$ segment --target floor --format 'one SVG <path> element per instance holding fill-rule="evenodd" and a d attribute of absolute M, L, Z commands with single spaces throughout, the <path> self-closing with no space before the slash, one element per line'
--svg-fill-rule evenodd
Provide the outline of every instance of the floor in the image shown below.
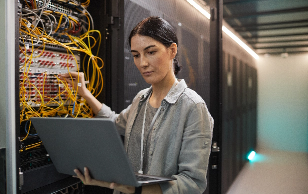
<path fill-rule="evenodd" d="M 269 150 L 258 150 L 256 155 L 253 161 L 246 164 L 226 194 L 308 194 L 308 153 L 300 153 L 288 152 Z"/>

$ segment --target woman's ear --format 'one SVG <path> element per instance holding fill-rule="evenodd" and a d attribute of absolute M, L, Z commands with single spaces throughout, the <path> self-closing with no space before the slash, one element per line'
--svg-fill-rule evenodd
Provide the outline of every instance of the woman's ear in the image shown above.
<path fill-rule="evenodd" d="M 169 47 L 170 51 L 171 51 L 171 55 L 172 59 L 175 58 L 175 57 L 177 53 L 177 44 L 176 43 L 172 43 Z"/>

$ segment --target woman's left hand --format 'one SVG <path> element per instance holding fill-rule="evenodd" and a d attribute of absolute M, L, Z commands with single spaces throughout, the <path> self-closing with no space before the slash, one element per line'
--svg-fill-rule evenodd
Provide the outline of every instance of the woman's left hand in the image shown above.
<path fill-rule="evenodd" d="M 88 168 L 85 167 L 84 170 L 84 175 L 77 169 L 74 170 L 74 171 L 79 179 L 84 183 L 82 184 L 89 185 L 93 185 L 97 186 L 104 187 L 117 190 L 121 192 L 128 193 L 135 193 L 135 187 L 131 186 L 123 185 L 115 183 L 111 183 L 103 181 L 101 181 L 94 179 L 91 178 Z"/>

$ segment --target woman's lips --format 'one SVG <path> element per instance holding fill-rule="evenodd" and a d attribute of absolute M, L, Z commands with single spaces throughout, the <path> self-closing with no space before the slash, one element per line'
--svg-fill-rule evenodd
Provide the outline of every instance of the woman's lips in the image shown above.
<path fill-rule="evenodd" d="M 149 72 L 144 72 L 143 75 L 145 76 L 149 76 L 154 72 L 152 71 L 147 71 Z"/>

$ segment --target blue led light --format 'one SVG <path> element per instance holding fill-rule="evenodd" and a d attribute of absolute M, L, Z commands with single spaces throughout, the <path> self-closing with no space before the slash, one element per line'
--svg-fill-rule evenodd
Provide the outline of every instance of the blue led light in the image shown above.
<path fill-rule="evenodd" d="M 254 156 L 255 158 L 256 152 L 255 151 L 251 151 L 249 155 L 248 156 L 248 160 L 251 160 L 249 161 L 253 160 Z"/>

